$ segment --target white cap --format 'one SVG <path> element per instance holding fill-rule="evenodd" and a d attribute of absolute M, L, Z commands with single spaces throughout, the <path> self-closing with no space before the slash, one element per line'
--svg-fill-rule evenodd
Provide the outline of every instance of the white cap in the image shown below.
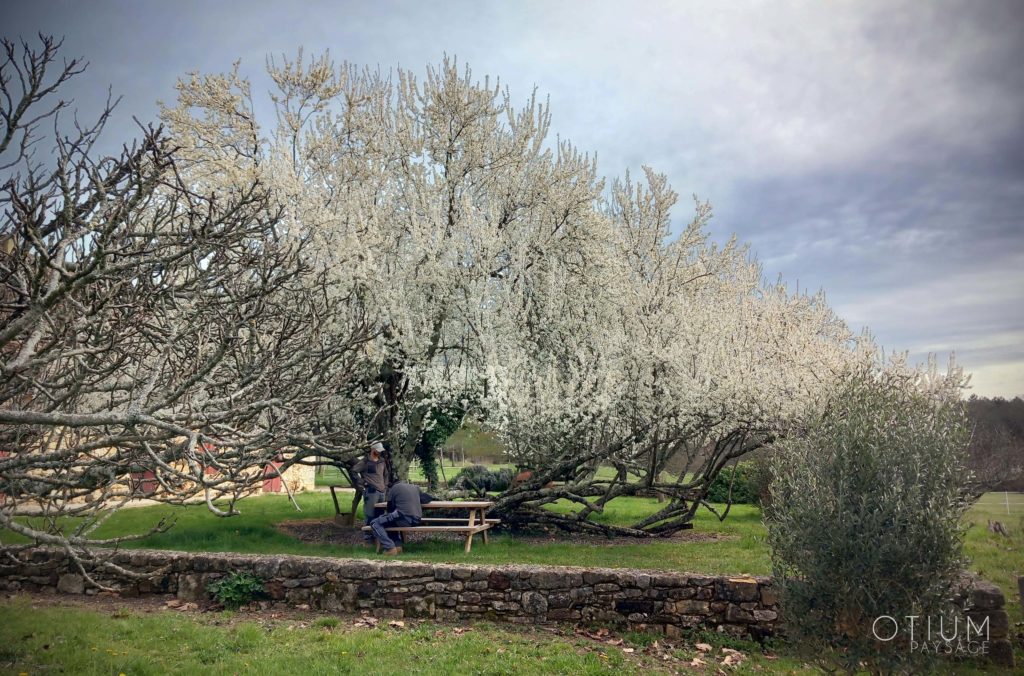
<path fill-rule="evenodd" d="M 370 452 L 384 453 L 384 448 L 381 442 L 373 442 L 370 446 Z"/>

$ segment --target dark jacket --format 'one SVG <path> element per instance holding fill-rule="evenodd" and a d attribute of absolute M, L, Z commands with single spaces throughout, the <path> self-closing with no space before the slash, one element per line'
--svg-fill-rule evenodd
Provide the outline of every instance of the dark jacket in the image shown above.
<path fill-rule="evenodd" d="M 360 460 L 352 469 L 353 474 L 359 476 L 364 484 L 368 487 L 382 494 L 386 492 L 387 486 L 386 466 L 383 458 L 377 461 L 372 460 L 367 456 Z"/>
<path fill-rule="evenodd" d="M 388 512 L 397 511 L 403 515 L 422 519 L 422 504 L 434 500 L 433 496 L 422 492 L 417 485 L 401 482 L 393 485 L 388 492 Z"/>

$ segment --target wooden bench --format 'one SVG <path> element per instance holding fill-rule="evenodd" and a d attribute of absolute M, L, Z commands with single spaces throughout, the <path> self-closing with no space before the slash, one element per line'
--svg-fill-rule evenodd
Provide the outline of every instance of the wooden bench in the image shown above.
<path fill-rule="evenodd" d="M 483 501 L 462 502 L 450 501 L 433 501 L 422 505 L 423 509 L 469 509 L 468 518 L 438 517 L 424 517 L 418 526 L 389 527 L 384 529 L 389 533 L 396 532 L 405 534 L 418 532 L 423 533 L 432 532 L 465 534 L 466 538 L 464 550 L 468 554 L 471 550 L 473 538 L 478 533 L 482 534 L 484 544 L 488 544 L 488 530 L 500 523 L 500 519 L 485 518 L 485 511 L 493 506 L 493 502 Z M 376 507 L 386 509 L 387 503 L 377 503 Z M 363 526 L 362 531 L 371 531 L 370 526 Z M 380 552 L 380 542 L 376 541 L 377 551 Z"/>

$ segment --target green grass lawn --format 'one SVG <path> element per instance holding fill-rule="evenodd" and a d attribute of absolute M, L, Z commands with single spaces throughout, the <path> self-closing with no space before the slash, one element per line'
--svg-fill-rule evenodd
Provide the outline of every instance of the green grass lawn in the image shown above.
<path fill-rule="evenodd" d="M 643 541 L 621 540 L 621 544 L 568 544 L 553 537 L 550 541 L 524 540 L 508 534 L 496 533 L 486 547 L 478 539 L 470 555 L 463 554 L 461 542 L 412 539 L 403 558 L 436 562 L 511 563 L 648 568 L 689 572 L 770 575 L 770 562 L 759 508 L 735 504 L 724 523 L 706 510 L 699 510 L 692 534 L 705 537 L 691 541 L 674 539 Z M 289 520 L 330 518 L 335 512 L 329 493 L 297 494 L 301 512 L 296 512 L 285 496 L 268 494 L 239 502 L 240 516 L 217 518 L 201 505 L 184 507 L 156 506 L 122 510 L 113 516 L 94 534 L 99 538 L 143 531 L 164 516 L 177 522 L 168 532 L 150 536 L 126 546 L 193 551 L 224 551 L 354 557 L 373 556 L 372 552 L 356 546 L 303 543 L 276 530 L 275 524 Z M 1016 601 L 1016 576 L 1024 573 L 1024 514 L 1006 516 L 1000 504 L 984 499 L 969 512 L 965 547 L 973 569 L 1000 585 L 1006 593 L 1011 616 L 1020 621 L 1020 607 Z M 655 499 L 621 498 L 610 503 L 597 521 L 626 525 L 659 507 Z M 988 531 L 987 520 L 1000 518 L 1010 531 L 1009 538 Z M 346 494 L 343 507 L 349 502 Z"/>
<path fill-rule="evenodd" d="M 461 542 L 412 539 L 403 558 L 435 562 L 508 563 L 648 568 L 694 572 L 768 574 L 770 567 L 758 508 L 736 505 L 724 523 L 705 510 L 698 513 L 694 533 L 715 535 L 718 539 L 707 541 L 652 540 L 635 542 L 627 539 L 616 545 L 592 544 L 568 545 L 553 538 L 550 542 L 524 541 L 511 535 L 496 533 L 485 547 L 478 537 L 471 553 L 464 555 Z M 125 509 L 113 515 L 94 535 L 101 537 L 143 532 L 162 517 L 177 521 L 172 529 L 125 546 L 192 551 L 222 551 L 352 557 L 373 556 L 372 552 L 358 546 L 303 543 L 276 530 L 275 524 L 288 520 L 331 518 L 335 509 L 328 493 L 308 493 L 296 495 L 303 512 L 296 512 L 285 496 L 268 494 L 239 502 L 240 516 L 217 518 L 201 505 L 183 507 L 157 506 Z M 597 520 L 609 523 L 628 524 L 658 507 L 655 499 L 625 498 L 612 502 Z"/>
<path fill-rule="evenodd" d="M 56 665 L 75 673 L 255 672 L 301 669 L 316 672 L 332 670 L 374 673 L 411 668 L 403 661 L 415 650 L 424 671 L 498 673 L 567 671 L 583 673 L 634 672 L 649 668 L 620 652 L 606 651 L 603 658 L 569 640 L 540 635 L 552 644 L 537 653 L 538 638 L 521 630 L 474 624 L 473 634 L 456 635 L 446 628 L 429 624 L 398 634 L 380 631 L 332 631 L 330 627 L 298 629 L 263 629 L 245 624 L 229 627 L 207 626 L 174 615 L 137 618 L 95 617 L 86 611 L 35 610 L 23 613 L 9 601 L 0 603 L 0 614 L 16 619 L 0 626 L 0 668 L 33 672 Z M 402 558 L 436 562 L 511 563 L 643 568 L 722 574 L 770 574 L 770 564 L 760 512 L 756 507 L 736 505 L 723 523 L 704 509 L 698 513 L 693 533 L 715 537 L 700 541 L 658 540 L 610 545 L 528 541 L 505 534 L 495 535 L 486 547 L 478 540 L 470 555 L 463 554 L 461 543 L 413 539 Z M 308 493 L 297 496 L 303 512 L 296 512 L 284 496 L 268 495 L 243 500 L 239 517 L 218 518 L 201 506 L 179 507 L 160 506 L 126 509 L 112 516 L 95 535 L 102 537 L 141 531 L 164 515 L 177 520 L 172 530 L 127 545 L 190 551 L 230 551 L 248 553 L 280 553 L 367 558 L 375 554 L 360 547 L 302 543 L 274 529 L 280 521 L 333 517 L 334 509 L 328 493 Z M 966 552 L 972 561 L 970 568 L 1000 586 L 1006 595 L 1011 625 L 1024 620 L 1016 592 L 1016 576 L 1024 573 L 1024 506 L 1014 506 L 1009 517 L 1002 502 L 987 496 L 967 514 Z M 612 502 L 598 520 L 625 525 L 657 508 L 654 499 L 624 498 Z M 800 659 L 785 656 L 779 661 L 747 663 L 750 671 L 800 668 Z M 988 520 L 1000 520 L 1010 531 L 1009 538 L 989 531 Z M 447 632 L 443 645 L 434 646 L 422 633 Z M 168 658 L 163 641 L 173 639 L 182 652 Z M 35 643 L 69 647 L 67 653 L 41 651 Z M 343 655 L 374 655 L 374 661 L 342 659 Z M 162 638 L 151 641 L 138 633 L 154 622 L 144 633 Z M 505 654 L 494 649 L 504 645 Z"/>
<path fill-rule="evenodd" d="M 573 635 L 569 629 L 556 632 L 475 622 L 470 628 L 424 622 L 409 622 L 403 627 L 356 628 L 352 618 L 321 617 L 280 620 L 244 620 L 245 615 L 117 611 L 112 614 L 77 608 L 34 608 L 26 597 L 0 601 L 0 611 L 6 619 L 0 625 L 0 670 L 6 673 L 62 672 L 80 674 L 351 674 L 603 674 L 676 673 L 698 654 L 692 642 L 704 640 L 716 647 L 705 660 L 722 661 L 721 646 L 740 649 L 745 656 L 740 668 L 730 673 L 810 673 L 810 669 L 791 657 L 763 654 L 760 645 L 705 633 L 667 646 L 663 637 L 628 632 L 616 646 Z"/>
<path fill-rule="evenodd" d="M 971 561 L 969 569 L 1000 586 L 1006 596 L 1006 603 L 1011 625 L 1024 621 L 1024 614 L 1018 594 L 1017 577 L 1024 575 L 1024 494 L 1010 494 L 1011 507 L 1008 514 L 1003 499 L 1003 493 L 984 495 L 972 508 L 965 518 L 968 528 L 965 539 L 965 550 Z M 988 527 L 989 520 L 1002 522 L 1009 533 L 1008 537 L 990 531 Z M 1024 651 L 1018 650 L 1018 661 L 1024 660 Z"/>

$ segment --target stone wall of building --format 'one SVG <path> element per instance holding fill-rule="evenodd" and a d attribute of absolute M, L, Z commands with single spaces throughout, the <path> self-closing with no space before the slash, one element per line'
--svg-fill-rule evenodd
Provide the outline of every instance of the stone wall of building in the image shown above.
<path fill-rule="evenodd" d="M 283 478 L 292 492 L 297 492 L 310 491 L 315 490 L 315 467 L 303 465 L 293 465 L 283 472 Z"/>
<path fill-rule="evenodd" d="M 554 622 L 599 622 L 634 630 L 661 631 L 673 637 L 688 629 L 701 628 L 760 639 L 781 632 L 777 592 L 770 579 L 703 575 L 655 571 L 514 565 L 497 566 L 374 560 L 134 550 L 115 553 L 112 562 L 151 574 L 151 578 L 122 588 L 125 595 L 162 594 L 195 601 L 209 598 L 206 587 L 229 573 L 246 572 L 263 579 L 266 592 L 263 607 L 298 606 L 330 612 L 369 612 L 380 618 L 431 618 L 448 621 L 482 619 L 527 624 Z M 0 589 L 33 591 L 45 588 L 71 594 L 94 593 L 60 550 L 39 549 L 22 552 L 24 565 L 0 565 Z M 1004 595 L 997 586 L 974 577 L 965 577 L 961 605 L 966 605 L 976 627 L 988 620 L 988 656 L 998 664 L 1013 665 Z"/>

